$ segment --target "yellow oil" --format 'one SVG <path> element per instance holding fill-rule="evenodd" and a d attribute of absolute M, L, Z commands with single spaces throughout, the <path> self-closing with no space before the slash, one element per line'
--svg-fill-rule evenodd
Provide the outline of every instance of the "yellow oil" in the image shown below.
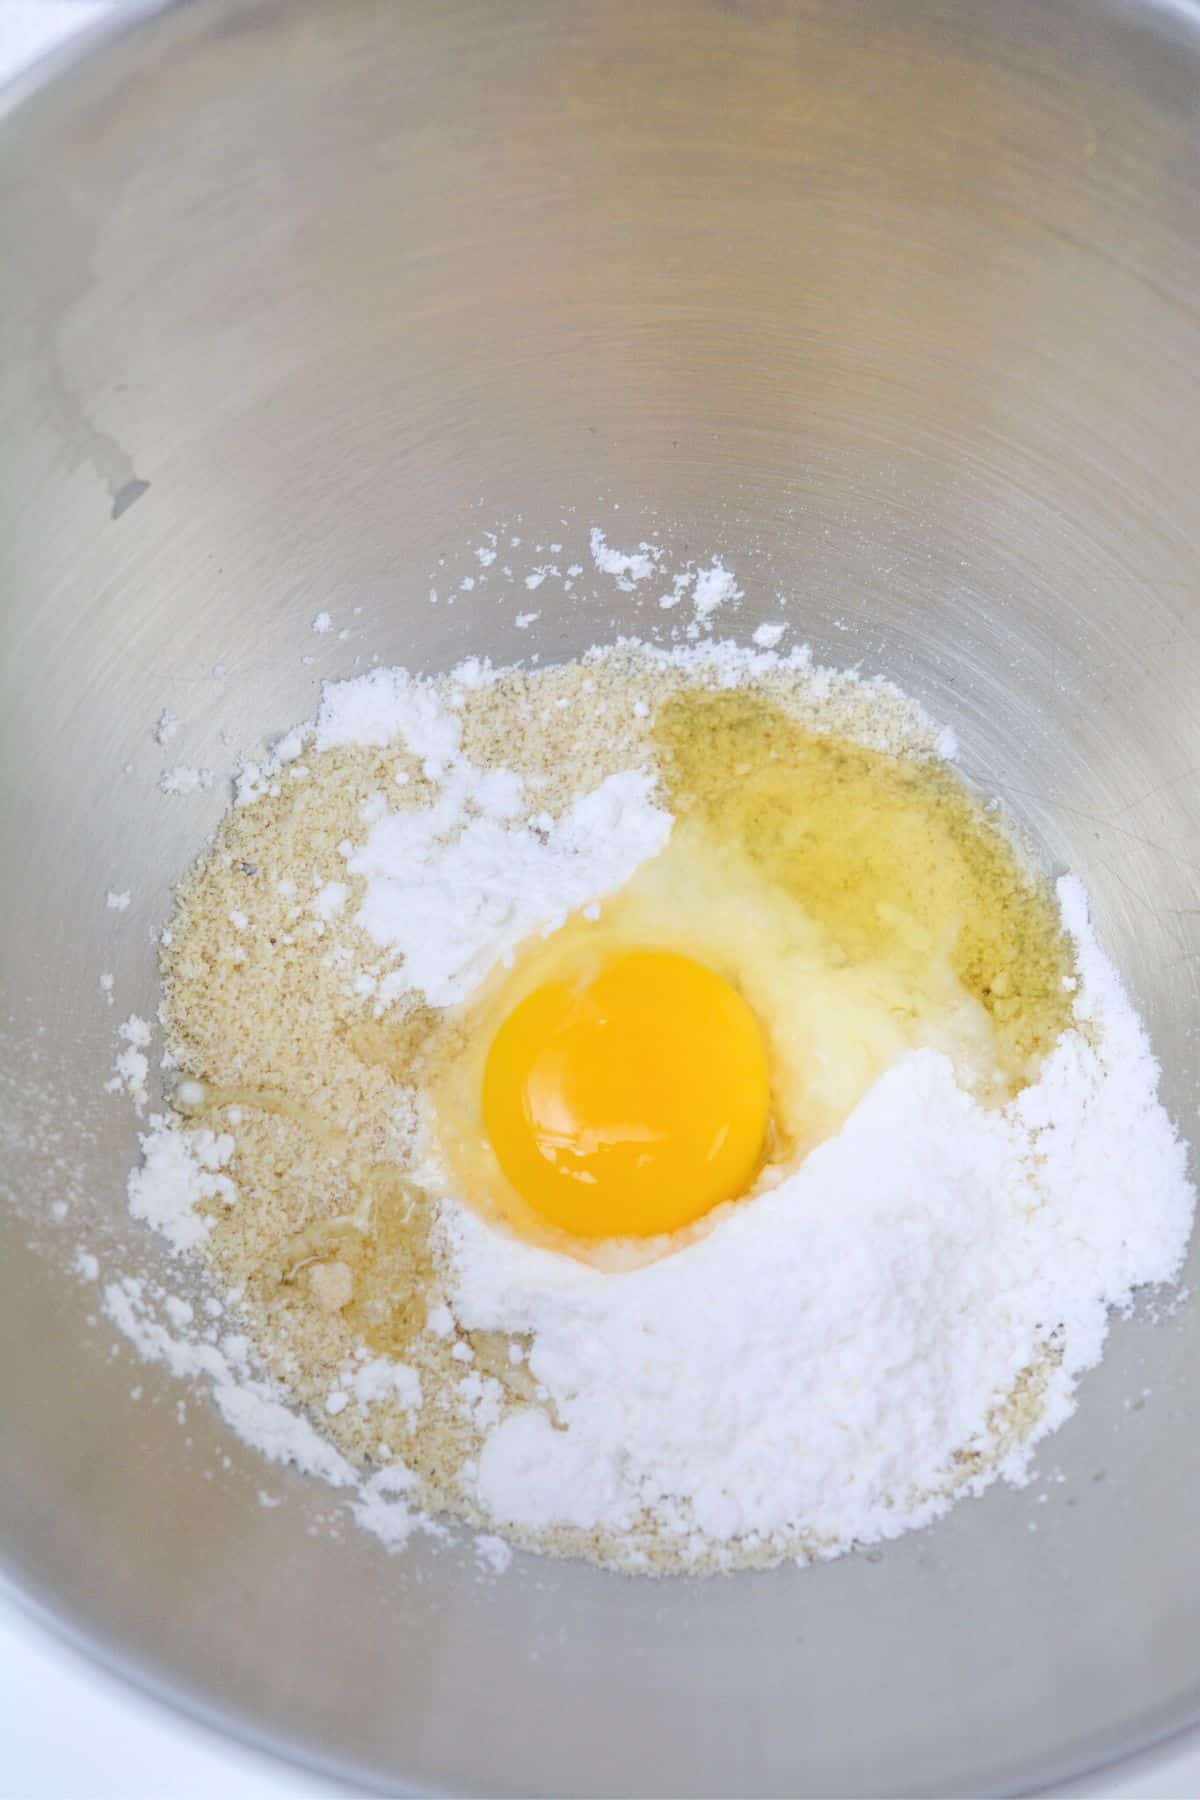
<path fill-rule="evenodd" d="M 402 1359 L 415 1337 L 426 1327 L 427 1297 L 434 1284 L 434 1257 L 431 1243 L 432 1211 L 428 1195 L 393 1171 L 378 1165 L 371 1170 L 367 1181 L 371 1202 L 366 1230 L 344 1257 L 354 1275 L 353 1297 L 342 1313 L 347 1323 L 375 1352 Z"/>
<path fill-rule="evenodd" d="M 352 1211 L 315 1222 L 279 1245 L 259 1272 L 269 1291 L 295 1282 L 311 1265 L 336 1261 L 349 1271 L 352 1292 L 342 1314 L 354 1331 L 376 1352 L 400 1358 L 426 1323 L 426 1295 L 433 1284 L 434 1262 L 431 1244 L 432 1209 L 429 1197 L 391 1165 L 362 1160 L 348 1135 L 329 1124 L 312 1105 L 276 1090 L 246 1086 L 225 1086 L 188 1079 L 175 1094 L 176 1111 L 198 1120 L 214 1110 L 232 1106 L 280 1117 L 299 1127 L 319 1148 L 340 1158 L 358 1199 Z M 392 1028 L 375 1021 L 359 1024 L 349 1042 L 365 1063 L 383 1063 L 398 1081 L 412 1080 L 414 1054 L 428 1028 L 428 1009 L 420 1008 L 420 1015 Z"/>
<path fill-rule="evenodd" d="M 948 945 L 953 973 L 993 1021 L 997 1058 L 1014 1092 L 1036 1075 L 1037 1063 L 1069 1022 L 1069 950 L 1048 885 L 1034 878 L 961 780 L 942 764 L 888 755 L 834 735 L 812 732 L 758 691 L 682 691 L 663 703 L 654 732 L 668 802 L 677 818 L 699 822 L 715 840 L 739 848 L 768 881 L 824 929 L 834 952 L 849 965 L 911 962 L 927 945 Z"/>

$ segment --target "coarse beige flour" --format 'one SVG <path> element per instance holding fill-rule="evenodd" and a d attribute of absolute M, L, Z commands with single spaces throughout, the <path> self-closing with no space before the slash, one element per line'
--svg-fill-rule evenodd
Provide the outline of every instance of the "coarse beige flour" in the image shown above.
<path fill-rule="evenodd" d="M 666 654 L 624 644 L 557 668 L 496 672 L 472 663 L 433 683 L 389 669 L 326 689 L 319 717 L 247 769 L 212 849 L 181 885 L 163 953 L 163 1030 L 179 1071 L 171 1115 L 149 1123 L 129 1202 L 183 1257 L 201 1256 L 230 1294 L 256 1370 L 249 1388 L 201 1356 L 181 1372 L 210 1377 L 229 1421 L 358 1496 L 361 1520 L 397 1542 L 416 1519 L 444 1511 L 519 1543 L 647 1572 L 736 1567 L 833 1554 L 922 1524 L 1002 1471 L 1019 1479 L 1031 1444 L 1069 1413 L 1079 1375 L 1100 1357 L 1109 1308 L 1178 1271 L 1193 1212 L 1180 1146 L 1156 1099 L 1157 1068 L 1114 975 L 1093 941 L 1077 882 L 1049 895 L 943 760 L 952 745 L 896 690 L 773 653 L 769 627 L 754 651 L 705 644 Z M 507 1006 L 574 942 L 666 945 L 722 970 L 755 1007 L 772 1050 L 771 1131 L 752 1190 L 668 1239 L 582 1243 L 545 1226 L 507 1187 L 477 1115 L 479 1057 Z M 149 1355 L 168 1353 L 119 1283 L 108 1309 Z M 632 583 L 659 573 L 644 547 L 611 572 Z M 716 564 L 701 597 L 710 611 L 737 591 Z M 308 1415 L 295 1440 L 279 1422 L 284 1398 Z"/>

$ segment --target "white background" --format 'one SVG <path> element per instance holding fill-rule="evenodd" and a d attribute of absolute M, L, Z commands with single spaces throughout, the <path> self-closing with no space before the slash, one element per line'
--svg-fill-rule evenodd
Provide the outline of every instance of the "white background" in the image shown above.
<path fill-rule="evenodd" d="M 214 1800 L 293 1800 L 335 1792 L 327 1782 L 248 1750 L 178 1716 L 96 1668 L 23 1614 L 13 1597 L 0 1591 L 0 1800 Z M 1128 1800 L 1195 1800 L 1200 1796 L 1200 1734 L 1191 1734 L 1168 1748 L 1134 1760 L 1108 1776 L 1079 1782 L 1056 1792 Z M 0 0 L 0 80 L 110 10 L 109 0 Z"/>

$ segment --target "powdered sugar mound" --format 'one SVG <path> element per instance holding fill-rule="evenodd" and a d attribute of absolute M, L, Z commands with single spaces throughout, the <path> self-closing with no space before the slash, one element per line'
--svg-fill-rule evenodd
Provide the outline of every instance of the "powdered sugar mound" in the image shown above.
<path fill-rule="evenodd" d="M 640 863 L 661 849 L 670 834 L 671 816 L 653 803 L 653 778 L 636 770 L 612 775 L 578 801 L 558 820 L 545 818 L 528 825 L 512 822 L 520 793 L 492 776 L 460 767 L 434 807 L 388 813 L 372 823 L 365 845 L 348 857 L 348 871 L 368 879 L 358 918 L 376 943 L 403 955 L 403 968 L 381 985 L 381 1001 L 407 990 L 421 993 L 432 1004 L 443 1007 L 464 999 L 489 970 L 534 931 L 553 931 L 572 910 L 619 887 Z"/>
<path fill-rule="evenodd" d="M 324 684 L 316 726 L 316 746 L 319 751 L 345 745 L 383 747 L 399 736 L 417 759 L 432 766 L 429 772 L 439 773 L 457 753 L 460 736 L 459 720 L 441 702 L 431 685 L 399 668 L 378 668 L 363 676 L 342 682 Z"/>
<path fill-rule="evenodd" d="M 211 1227 L 210 1219 L 195 1210 L 200 1201 L 216 1198 L 229 1205 L 238 1198 L 233 1181 L 222 1171 L 233 1151 L 233 1140 L 228 1133 L 217 1135 L 205 1129 L 184 1132 L 163 1114 L 151 1117 L 149 1130 L 139 1138 L 143 1164 L 130 1173 L 126 1187 L 131 1214 L 161 1233 L 177 1254 L 198 1247 Z"/>
<path fill-rule="evenodd" d="M 478 1467 L 477 1498 L 498 1525 L 628 1532 L 646 1517 L 703 1556 L 734 1540 L 765 1546 L 804 1543 L 813 1556 L 896 1535 L 945 1511 L 957 1488 L 1023 1472 L 1029 1445 L 1069 1414 L 1078 1377 L 1100 1357 L 1110 1308 L 1127 1305 L 1139 1284 L 1172 1279 L 1184 1256 L 1194 1208 L 1181 1146 L 1156 1099 L 1157 1068 L 1112 970 L 1091 935 L 1077 882 L 1059 886 L 1065 922 L 1078 944 L 1082 978 L 1077 1023 L 1048 1058 L 1042 1077 L 1005 1111 L 986 1111 L 956 1085 L 950 1062 L 928 1049 L 909 1054 L 874 1085 L 843 1128 L 777 1187 L 729 1211 L 704 1238 L 647 1268 L 607 1274 L 489 1230 L 475 1215 L 449 1208 L 445 1228 L 456 1273 L 452 1305 L 463 1328 L 530 1334 L 529 1370 L 545 1389 L 559 1425 L 532 1407 L 506 1417 L 489 1432 Z M 1021 1418 L 1004 1406 L 1037 1369 Z"/>

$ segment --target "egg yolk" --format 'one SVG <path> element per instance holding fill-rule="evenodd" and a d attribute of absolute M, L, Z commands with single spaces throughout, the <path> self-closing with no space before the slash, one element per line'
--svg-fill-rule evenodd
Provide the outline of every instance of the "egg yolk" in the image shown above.
<path fill-rule="evenodd" d="M 684 954 L 637 949 L 608 959 L 579 980 L 550 980 L 532 991 L 504 1019 L 490 1047 L 484 1069 L 482 1102 L 485 1129 L 504 1173 L 525 1202 L 548 1222 L 581 1238 L 651 1236 L 674 1231 L 745 1191 L 758 1168 L 768 1121 L 769 1085 L 766 1045 L 757 1019 L 741 995 L 713 970 Z"/>

